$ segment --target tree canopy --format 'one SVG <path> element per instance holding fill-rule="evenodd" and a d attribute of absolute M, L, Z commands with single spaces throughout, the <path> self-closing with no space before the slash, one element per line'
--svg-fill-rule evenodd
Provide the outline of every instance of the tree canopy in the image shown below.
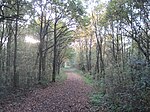
<path fill-rule="evenodd" d="M 0 3 L 0 89 L 6 88 L 7 91 L 9 88 L 30 87 L 37 84 L 46 85 L 57 80 L 56 78 L 60 73 L 62 68 L 64 68 L 66 63 L 70 62 L 69 66 L 74 67 L 81 70 L 96 82 L 96 87 L 100 89 L 98 96 L 100 96 L 97 106 L 98 107 L 106 108 L 106 111 L 135 111 L 140 110 L 145 112 L 149 110 L 150 102 L 149 96 L 150 94 L 149 90 L 150 86 L 150 27 L 150 0 L 106 0 L 106 3 L 101 0 L 24 0 L 1 0 Z M 139 103 L 134 103 L 139 101 Z"/>

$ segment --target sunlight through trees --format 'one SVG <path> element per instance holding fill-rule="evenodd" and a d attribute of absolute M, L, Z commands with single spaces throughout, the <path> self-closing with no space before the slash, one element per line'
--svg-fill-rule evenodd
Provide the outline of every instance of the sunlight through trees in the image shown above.
<path fill-rule="evenodd" d="M 59 76 L 62 68 L 66 67 L 79 69 L 88 77 L 95 81 L 96 88 L 99 93 L 94 93 L 99 96 L 97 107 L 98 110 L 103 111 L 135 111 L 139 110 L 145 112 L 149 111 L 150 104 L 149 94 L 150 96 L 150 21 L 150 0 L 1 0 L 0 3 L 0 96 L 10 92 L 13 87 L 14 89 L 21 88 L 29 88 L 35 85 L 47 85 L 51 82 L 56 82 L 56 76 Z"/>

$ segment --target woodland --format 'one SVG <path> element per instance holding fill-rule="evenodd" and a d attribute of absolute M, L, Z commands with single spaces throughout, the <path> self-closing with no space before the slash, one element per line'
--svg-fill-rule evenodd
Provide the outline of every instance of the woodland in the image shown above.
<path fill-rule="evenodd" d="M 2 105 L 1 101 L 9 95 L 13 91 L 20 89 L 29 89 L 41 84 L 43 87 L 51 86 L 59 81 L 59 77 L 61 76 L 64 69 L 70 70 L 73 68 L 77 69 L 73 72 L 79 72 L 83 78 L 84 76 L 93 87 L 90 97 L 90 103 L 94 109 L 90 110 L 92 112 L 150 112 L 150 0 L 0 0 L 0 101 L 0 105 Z"/>

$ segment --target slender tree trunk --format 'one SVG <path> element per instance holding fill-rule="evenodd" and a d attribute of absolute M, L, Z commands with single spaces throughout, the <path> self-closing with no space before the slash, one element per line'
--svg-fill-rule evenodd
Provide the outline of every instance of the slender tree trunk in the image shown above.
<path fill-rule="evenodd" d="M 11 47 L 12 33 L 12 24 L 11 26 L 12 22 L 9 22 L 8 24 L 9 28 L 8 26 L 9 32 L 9 33 L 7 45 L 7 53 L 6 66 L 6 72 L 7 72 L 6 76 L 6 80 L 5 84 L 6 82 L 6 86 L 9 81 L 8 76 L 9 78 L 10 72 L 11 63 L 10 65 L 11 61 L 11 58 L 10 60 L 11 54 Z"/>
<path fill-rule="evenodd" d="M 91 64 L 91 60 L 92 56 L 91 58 L 92 54 L 91 56 L 92 50 L 92 34 L 91 34 L 89 46 L 89 66 L 90 76 L 92 73 L 91 68 L 92 70 L 91 66 L 92 68 Z"/>
<path fill-rule="evenodd" d="M 0 43 L 0 73 L 1 71 L 2 72 L 2 68 L 3 64 L 2 63 L 2 55 L 3 45 L 4 37 L 5 25 L 3 21 L 2 26 L 1 38 Z M 2 73 L 1 73 L 1 74 L 2 74 Z"/>
<path fill-rule="evenodd" d="M 104 77 L 105 73 L 104 66 L 103 58 L 102 47 L 102 41 L 103 43 L 102 38 L 100 34 L 98 39 L 97 28 L 96 23 L 95 25 L 95 32 L 97 43 L 98 50 L 99 52 L 98 51 L 100 60 L 100 64 L 101 70 L 100 68 L 102 77 Z M 100 41 L 99 39 L 100 37 Z"/>
<path fill-rule="evenodd" d="M 14 42 L 14 60 L 13 64 L 14 70 L 14 75 L 13 79 L 14 87 L 17 87 L 19 83 L 19 74 L 17 74 L 17 62 L 16 64 L 17 60 L 17 43 L 18 29 L 18 24 L 19 10 L 19 2 L 20 1 L 16 0 L 17 8 L 17 17 L 15 23 L 15 29 Z"/>
<path fill-rule="evenodd" d="M 40 31 L 40 37 L 39 50 L 39 65 L 38 78 L 38 82 L 41 83 L 42 69 L 42 65 L 43 51 L 42 53 L 43 45 L 43 10 L 41 6 L 41 14 L 42 12 L 41 17 Z"/>
<path fill-rule="evenodd" d="M 57 58 L 57 34 L 56 30 L 57 28 L 56 27 L 57 23 L 57 19 L 55 14 L 55 18 L 54 29 L 54 41 L 53 54 L 53 71 L 52 78 L 52 82 L 55 82 L 56 74 Z M 55 6 L 55 10 L 56 12 L 56 8 Z"/>
<path fill-rule="evenodd" d="M 113 21 L 111 21 L 111 25 L 112 35 L 112 49 L 114 62 L 116 63 L 117 59 L 116 59 L 115 46 L 115 41 L 114 32 L 114 28 Z"/>
<path fill-rule="evenodd" d="M 117 48 L 116 56 L 116 60 L 118 64 L 120 60 L 119 49 L 119 26 L 117 26 L 117 44 L 116 42 L 117 46 L 116 50 Z M 118 20 L 117 23 L 119 22 Z"/>
<path fill-rule="evenodd" d="M 86 53 L 86 69 L 89 73 L 89 63 L 88 50 L 88 41 L 89 40 L 85 39 L 85 47 L 86 51 L 85 49 Z"/>
<path fill-rule="evenodd" d="M 82 70 L 84 70 L 84 60 L 82 47 L 82 42 L 83 41 L 79 40 L 79 46 L 80 50 L 78 51 L 80 51 L 79 56 L 79 68 Z"/>
<path fill-rule="evenodd" d="M 96 73 L 100 74 L 99 73 L 100 70 L 98 69 L 100 68 L 99 65 L 99 52 L 98 43 L 96 46 L 96 65 L 95 69 Z"/>
<path fill-rule="evenodd" d="M 124 54 L 125 56 L 124 51 L 124 45 L 123 41 L 122 32 L 121 33 L 121 49 L 122 55 L 121 53 L 122 63 L 122 69 L 124 72 L 125 66 L 125 65 L 124 59 L 125 61 L 124 57 L 125 58 Z"/>
<path fill-rule="evenodd" d="M 45 52 L 43 57 L 42 58 L 42 77 L 45 77 L 46 69 L 46 62 L 47 52 Z"/>
<path fill-rule="evenodd" d="M 147 55 L 146 58 L 149 65 L 150 63 L 150 39 L 148 37 L 147 39 L 147 44 L 146 42 L 147 46 L 147 50 L 146 48 Z"/>

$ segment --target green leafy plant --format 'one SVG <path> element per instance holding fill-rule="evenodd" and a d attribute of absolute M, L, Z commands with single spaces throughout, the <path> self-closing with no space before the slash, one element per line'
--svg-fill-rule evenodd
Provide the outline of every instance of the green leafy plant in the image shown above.
<path fill-rule="evenodd" d="M 65 81 L 67 79 L 67 75 L 65 74 L 64 70 L 61 70 L 60 75 L 59 73 L 56 77 L 56 80 L 64 82 L 62 81 Z"/>

